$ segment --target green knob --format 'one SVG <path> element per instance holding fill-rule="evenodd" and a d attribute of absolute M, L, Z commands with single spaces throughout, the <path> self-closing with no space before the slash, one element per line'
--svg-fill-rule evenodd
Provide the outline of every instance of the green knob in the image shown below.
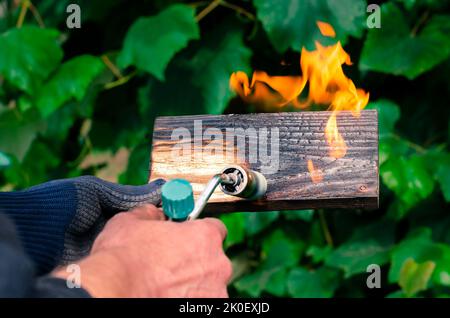
<path fill-rule="evenodd" d="M 166 216 L 173 220 L 178 221 L 184 221 L 188 216 L 194 208 L 194 203 L 193 190 L 191 184 L 187 180 L 181 179 L 174 179 L 165 183 L 162 188 L 162 200 L 163 210 Z"/>

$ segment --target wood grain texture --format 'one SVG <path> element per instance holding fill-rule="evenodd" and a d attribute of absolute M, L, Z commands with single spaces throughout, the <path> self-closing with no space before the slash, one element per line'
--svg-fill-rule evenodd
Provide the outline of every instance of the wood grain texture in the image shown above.
<path fill-rule="evenodd" d="M 212 212 L 291 210 L 311 208 L 333 207 L 340 208 L 363 208 L 372 209 L 378 207 L 379 184 L 378 157 L 378 121 L 377 112 L 373 110 L 362 111 L 360 117 L 355 117 L 349 112 L 338 113 L 337 122 L 339 131 L 344 138 L 348 147 L 346 155 L 339 159 L 328 157 L 329 147 L 325 140 L 324 129 L 331 112 L 308 112 L 214 115 L 160 117 L 156 119 L 154 128 L 150 180 L 161 178 L 169 179 L 184 178 L 191 182 L 197 197 L 211 176 L 230 164 L 238 164 L 254 170 L 263 172 L 269 182 L 266 196 L 262 199 L 254 201 L 228 196 L 217 190 L 211 198 L 206 210 Z M 278 157 L 278 168 L 274 174 L 267 168 L 268 164 L 260 161 L 261 157 L 251 159 L 250 154 L 265 147 L 259 143 L 265 135 L 247 138 L 244 130 L 249 128 L 261 132 L 261 128 L 267 128 L 268 153 L 272 156 L 273 161 Z M 309 159 L 322 171 L 323 181 L 313 184 L 306 164 Z M 277 129 L 279 133 L 279 150 L 271 152 L 271 137 L 276 135 Z M 238 138 L 245 141 L 245 157 L 237 145 Z M 235 131 L 236 139 L 227 139 L 227 129 Z M 206 132 L 217 133 L 219 129 L 223 136 L 202 136 Z M 180 137 L 179 132 L 190 133 L 192 139 Z M 194 132 L 201 120 L 202 129 Z M 183 152 L 178 148 L 186 146 Z"/>

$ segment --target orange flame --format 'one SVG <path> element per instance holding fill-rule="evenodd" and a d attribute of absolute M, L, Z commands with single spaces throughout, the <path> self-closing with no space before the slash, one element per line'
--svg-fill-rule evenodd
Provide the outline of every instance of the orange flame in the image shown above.
<path fill-rule="evenodd" d="M 313 183 L 318 183 L 322 181 L 323 179 L 323 174 L 321 170 L 315 168 L 311 159 L 310 158 L 307 162 L 308 171 L 309 171 L 311 179 Z"/>
<path fill-rule="evenodd" d="M 319 21 L 317 21 L 317 25 L 322 35 L 335 38 L 336 34 L 335 31 L 331 25 L 325 22 Z"/>
<path fill-rule="evenodd" d="M 325 129 L 325 135 L 327 143 L 330 145 L 330 149 L 329 156 L 336 158 L 341 158 L 345 156 L 347 149 L 346 144 L 342 136 L 339 132 L 337 126 L 336 111 L 334 111 L 327 122 Z"/>
<path fill-rule="evenodd" d="M 343 110 L 351 111 L 354 116 L 359 116 L 360 112 L 367 104 L 369 100 L 369 94 L 363 90 L 356 88 L 352 80 L 345 76 L 342 65 L 352 65 L 351 60 L 338 41 L 335 45 L 323 46 L 319 43 L 315 42 L 316 50 L 310 51 L 303 48 L 301 52 L 300 65 L 302 76 L 271 76 L 262 71 L 254 71 L 251 83 L 244 72 L 233 73 L 230 78 L 230 86 L 245 102 L 267 105 L 276 105 L 280 107 L 290 105 L 303 109 L 307 108 L 313 104 L 326 105 L 328 109 L 333 111 L 325 127 L 325 138 L 330 148 L 329 157 L 340 158 L 346 155 L 347 148 L 344 138 L 338 131 L 337 118 L 338 113 Z M 324 36 L 335 37 L 335 32 L 330 24 L 318 20 L 317 25 Z M 308 85 L 309 83 L 308 95 L 305 99 L 300 96 Z"/>

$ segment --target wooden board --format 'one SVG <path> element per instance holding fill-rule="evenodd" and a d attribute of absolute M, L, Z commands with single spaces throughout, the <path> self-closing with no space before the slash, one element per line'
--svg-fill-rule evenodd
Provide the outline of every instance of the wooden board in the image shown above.
<path fill-rule="evenodd" d="M 355 117 L 349 112 L 340 112 L 337 117 L 338 128 L 348 147 L 346 155 L 342 158 L 336 159 L 328 156 L 330 148 L 325 139 L 324 129 L 331 112 L 307 112 L 213 115 L 158 117 L 155 121 L 151 159 L 150 180 L 161 178 L 167 179 L 184 178 L 191 182 L 197 197 L 211 177 L 229 164 L 238 164 L 263 173 L 268 181 L 267 195 L 261 200 L 252 201 L 225 195 L 218 188 L 211 198 L 206 210 L 212 212 L 255 211 L 287 210 L 325 207 L 374 209 L 378 207 L 379 183 L 378 158 L 378 119 L 376 110 L 361 111 L 360 117 Z M 323 178 L 321 182 L 313 183 L 307 164 L 308 160 L 312 161 L 315 168 L 322 171 Z M 257 152 L 266 149 L 268 156 Z M 278 152 L 275 146 L 278 139 Z M 263 140 L 267 141 L 266 148 Z"/>

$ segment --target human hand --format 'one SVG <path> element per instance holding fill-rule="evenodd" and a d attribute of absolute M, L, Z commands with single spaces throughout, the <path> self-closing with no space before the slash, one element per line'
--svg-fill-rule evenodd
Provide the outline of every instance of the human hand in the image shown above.
<path fill-rule="evenodd" d="M 127 213 L 119 213 L 110 220 L 95 241 L 90 255 L 79 263 L 81 271 L 81 285 L 94 297 L 228 297 L 226 286 L 232 274 L 231 263 L 225 255 L 222 247 L 222 243 L 226 235 L 226 229 L 222 222 L 217 219 L 208 218 L 180 223 L 166 221 L 163 213 L 155 207 L 150 205 L 146 205 L 134 209 Z M 53 275 L 64 278 L 68 275 L 64 270 L 59 270 Z"/>

